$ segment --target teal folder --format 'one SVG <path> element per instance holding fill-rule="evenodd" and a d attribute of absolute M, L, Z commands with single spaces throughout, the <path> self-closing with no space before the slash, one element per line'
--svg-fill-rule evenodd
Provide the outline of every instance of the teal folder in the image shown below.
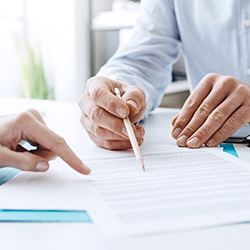
<path fill-rule="evenodd" d="M 219 147 L 223 147 L 223 151 L 232 155 L 236 157 L 239 157 L 235 148 L 233 144 L 229 143 L 223 143 L 219 145 L 221 146 Z"/>
<path fill-rule="evenodd" d="M 59 223 L 64 222 L 90 223 L 92 222 L 87 212 L 83 210 L 26 210 L 0 209 L 0 222 L 34 222 L 32 223 L 39 222 L 39 223 L 46 222 L 46 223 L 51 222 Z"/>
<path fill-rule="evenodd" d="M 6 168 L 0 168 L 0 185 L 1 185 L 7 182 L 13 178 L 22 171 L 19 170 L 14 168 L 8 167 L 4 167 Z"/>
<path fill-rule="evenodd" d="M 87 212 L 83 210 L 20 210 L 4 209 L 0 209 L 0 222 L 81 222 L 88 223 L 92 222 Z M 20 170 L 13 168 L 8 167 L 0 169 L 0 186 L 7 182 L 13 178 L 21 172 Z"/>

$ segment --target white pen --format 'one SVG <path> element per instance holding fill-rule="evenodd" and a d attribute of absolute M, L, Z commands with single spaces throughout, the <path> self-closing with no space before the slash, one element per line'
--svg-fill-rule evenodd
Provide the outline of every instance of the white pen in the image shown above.
<path fill-rule="evenodd" d="M 125 127 L 127 131 L 129 139 L 133 149 L 135 155 L 137 160 L 142 167 L 145 172 L 144 161 L 142 155 L 140 151 L 139 146 L 132 127 L 129 119 L 128 117 L 123 119 Z M 122 99 L 121 97 L 120 90 L 117 88 L 115 88 L 114 91 L 117 97 L 121 99 Z"/>

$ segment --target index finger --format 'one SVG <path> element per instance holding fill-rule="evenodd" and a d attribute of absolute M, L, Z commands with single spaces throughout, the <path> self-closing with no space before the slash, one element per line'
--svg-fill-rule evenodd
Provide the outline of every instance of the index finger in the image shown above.
<path fill-rule="evenodd" d="M 182 130 L 183 130 L 190 121 L 192 118 L 197 109 L 200 105 L 205 99 L 211 91 L 213 85 L 214 79 L 212 76 L 208 75 L 208 76 L 204 77 L 194 91 L 188 98 L 185 102 L 183 106 L 181 111 L 178 116 L 174 121 L 173 126 L 173 130 L 172 134 L 175 139 L 177 139 Z"/>
<path fill-rule="evenodd" d="M 26 125 L 23 132 L 25 138 L 22 139 L 28 139 L 34 141 L 43 147 L 49 150 L 57 155 L 76 171 L 82 174 L 88 174 L 90 173 L 90 169 L 79 159 L 73 151 L 68 145 L 64 139 L 64 138 L 58 135 L 43 124 L 36 120 L 31 121 L 33 122 L 26 123 Z"/>

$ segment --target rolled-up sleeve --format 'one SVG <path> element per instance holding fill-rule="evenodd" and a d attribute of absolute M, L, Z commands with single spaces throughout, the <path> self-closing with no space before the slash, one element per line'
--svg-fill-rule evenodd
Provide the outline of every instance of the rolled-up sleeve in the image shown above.
<path fill-rule="evenodd" d="M 121 45 L 116 52 L 100 70 L 97 74 L 128 84 L 135 85 L 143 89 L 147 98 L 147 110 L 144 118 L 148 115 L 150 111 L 158 107 L 163 96 L 166 85 L 172 81 L 172 65 L 178 59 L 181 50 L 181 46 L 178 28 L 176 22 L 174 9 L 172 1 L 168 0 L 142 0 L 140 9 L 136 24 L 133 29 L 131 37 L 127 43 Z"/>

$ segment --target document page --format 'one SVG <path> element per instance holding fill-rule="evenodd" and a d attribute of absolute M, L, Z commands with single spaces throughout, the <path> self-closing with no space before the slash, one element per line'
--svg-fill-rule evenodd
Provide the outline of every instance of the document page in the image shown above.
<path fill-rule="evenodd" d="M 195 150 L 185 149 L 177 149 L 162 145 L 158 146 L 143 147 L 143 152 L 146 172 L 145 173 L 137 163 L 133 154 L 107 158 L 100 157 L 92 161 L 86 161 L 92 170 L 90 182 L 99 195 L 100 200 L 98 205 L 97 198 L 89 212 L 94 222 L 106 236 L 123 235 L 133 235 L 199 228 L 241 222 L 250 221 L 250 168 L 248 164 L 230 155 L 219 150 L 211 151 L 207 148 Z"/>
<path fill-rule="evenodd" d="M 140 235 L 161 233 L 239 223 L 250 221 L 250 165 L 242 160 L 221 151 L 220 147 L 213 149 L 205 148 L 194 150 L 168 145 L 146 145 L 141 147 L 145 163 L 145 172 L 139 165 L 132 150 L 122 151 L 109 151 L 93 146 L 79 149 L 77 153 L 92 170 L 91 175 L 87 176 L 81 175 L 61 161 L 55 162 L 47 173 L 38 173 L 24 172 L 0 188 L 0 209 L 30 209 L 83 210 L 87 212 L 93 224 L 104 238 L 120 238 Z"/>

